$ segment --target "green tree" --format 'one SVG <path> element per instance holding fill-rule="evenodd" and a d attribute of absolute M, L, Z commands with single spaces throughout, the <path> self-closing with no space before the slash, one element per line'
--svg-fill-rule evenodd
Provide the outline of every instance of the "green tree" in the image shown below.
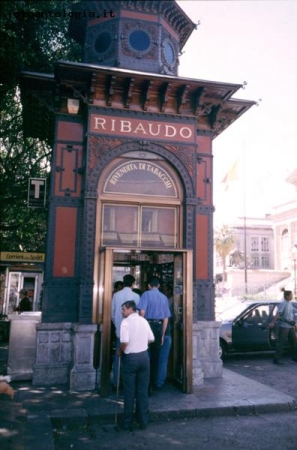
<path fill-rule="evenodd" d="M 27 251 L 37 251 L 44 252 L 45 244 L 47 208 L 27 208 L 28 182 L 30 178 L 49 177 L 49 166 L 51 154 L 50 144 L 33 138 L 24 138 L 22 110 L 20 97 L 19 82 L 21 70 L 50 73 L 54 72 L 54 63 L 58 60 L 67 60 L 76 61 L 81 60 L 81 48 L 67 35 L 69 23 L 69 16 L 63 17 L 55 12 L 70 11 L 75 1 L 62 0 L 58 1 L 47 1 L 18 0 L 0 2 L 0 63 L 1 67 L 0 78 L 1 119 L 0 124 L 0 216 L 1 250 L 18 251 L 22 248 Z"/>
<path fill-rule="evenodd" d="M 16 89 L 15 95 L 6 95 L 6 108 L 1 113 L 0 168 L 0 187 L 1 251 L 18 251 L 23 248 L 23 250 L 45 252 L 46 220 L 47 208 L 27 208 L 28 183 L 29 177 L 48 177 L 49 171 L 49 160 L 51 149 L 43 142 L 31 138 L 24 139 L 22 127 L 22 113 L 18 90 Z"/>
<path fill-rule="evenodd" d="M 236 241 L 236 237 L 233 229 L 229 228 L 228 225 L 223 225 L 219 228 L 215 229 L 214 234 L 214 243 L 216 251 L 222 259 L 223 265 L 223 281 L 226 282 L 226 259 L 229 254 L 233 249 L 235 245 Z"/>

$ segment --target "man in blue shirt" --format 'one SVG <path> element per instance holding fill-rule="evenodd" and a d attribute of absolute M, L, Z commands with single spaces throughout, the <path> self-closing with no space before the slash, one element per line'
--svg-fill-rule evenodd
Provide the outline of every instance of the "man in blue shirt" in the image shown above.
<path fill-rule="evenodd" d="M 140 315 L 146 319 L 150 325 L 155 338 L 155 341 L 149 346 L 150 356 L 150 381 L 149 394 L 151 395 L 156 382 L 157 371 L 159 358 L 160 348 L 164 341 L 164 338 L 171 313 L 169 307 L 167 297 L 159 291 L 160 282 L 158 277 L 153 276 L 148 283 L 149 290 L 143 293 L 137 307 L 140 311 Z"/>

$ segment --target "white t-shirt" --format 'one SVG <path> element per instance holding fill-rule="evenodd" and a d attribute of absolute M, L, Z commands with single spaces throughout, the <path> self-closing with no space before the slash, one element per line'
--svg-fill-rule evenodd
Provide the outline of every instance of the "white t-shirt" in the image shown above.
<path fill-rule="evenodd" d="M 136 312 L 131 314 L 126 318 L 122 320 L 120 330 L 120 342 L 128 344 L 124 352 L 125 354 L 134 353 L 139 353 L 148 350 L 148 343 L 154 341 L 154 336 L 147 320 L 140 316 Z"/>

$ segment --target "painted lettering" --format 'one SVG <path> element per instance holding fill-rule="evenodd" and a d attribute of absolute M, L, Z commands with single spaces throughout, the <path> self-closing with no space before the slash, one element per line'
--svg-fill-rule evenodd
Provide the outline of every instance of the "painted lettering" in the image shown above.
<path fill-rule="evenodd" d="M 183 138 L 187 139 L 191 137 L 192 135 L 192 130 L 190 128 L 186 127 L 182 127 L 180 130 L 180 134 Z"/>
<path fill-rule="evenodd" d="M 146 136 L 147 133 L 144 128 L 143 124 L 141 123 L 140 122 L 133 132 L 135 134 L 137 134 L 139 130 L 142 134 L 145 134 Z"/>
<path fill-rule="evenodd" d="M 182 126 L 182 124 L 178 124 L 159 122 L 155 122 L 144 120 L 140 121 L 135 119 L 125 119 L 114 117 L 103 117 L 92 115 L 92 124 L 91 131 L 96 132 L 104 132 L 107 134 L 130 134 L 131 136 L 143 136 L 149 139 L 157 138 L 156 137 L 179 141 L 189 141 L 194 139 L 194 126 Z"/>
<path fill-rule="evenodd" d="M 126 121 L 122 120 L 120 121 L 121 125 L 120 131 L 126 133 L 131 132 L 131 123 L 130 121 Z"/>
<path fill-rule="evenodd" d="M 99 129 L 99 124 L 101 127 L 101 129 L 106 130 L 106 119 L 105 119 L 101 117 L 96 117 L 95 115 L 95 124 L 94 128 L 97 129 Z"/>
<path fill-rule="evenodd" d="M 165 136 L 168 137 L 174 137 L 176 134 L 176 128 L 171 125 L 165 125 Z M 171 135 L 169 132 L 171 129 Z"/>
<path fill-rule="evenodd" d="M 125 166 L 124 166 L 118 170 L 113 174 L 109 180 L 110 183 L 114 185 L 116 184 L 119 179 L 120 178 L 126 173 L 133 170 L 137 170 L 137 168 L 136 164 L 129 164 Z"/>
<path fill-rule="evenodd" d="M 162 125 L 158 124 L 149 123 L 148 126 L 149 130 L 149 134 L 153 136 L 158 136 L 160 134 L 161 126 Z M 156 126 L 157 130 L 154 134 L 153 130 L 154 124 Z"/>

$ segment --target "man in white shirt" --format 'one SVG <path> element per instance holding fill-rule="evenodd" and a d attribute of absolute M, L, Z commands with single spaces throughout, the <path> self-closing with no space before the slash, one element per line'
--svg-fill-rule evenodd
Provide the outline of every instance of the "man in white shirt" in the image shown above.
<path fill-rule="evenodd" d="M 115 391 L 117 383 L 118 375 L 118 358 L 117 351 L 119 347 L 120 343 L 120 328 L 123 317 L 122 314 L 122 305 L 125 301 L 130 300 L 134 300 L 137 306 L 140 296 L 132 290 L 135 280 L 134 275 L 128 274 L 123 277 L 123 282 L 124 286 L 123 289 L 117 292 L 113 295 L 111 309 L 111 318 L 113 323 L 115 327 L 116 339 L 116 348 L 114 357 L 113 368 L 113 387 Z"/>
<path fill-rule="evenodd" d="M 120 331 L 120 347 L 118 351 L 118 356 L 121 356 L 122 362 L 122 379 L 124 390 L 124 417 L 122 425 L 122 429 L 127 430 L 131 430 L 133 421 L 134 403 L 136 399 L 136 417 L 141 429 L 145 429 L 148 422 L 148 389 L 150 377 L 150 359 L 148 353 L 148 344 L 154 341 L 154 336 L 147 320 L 142 317 L 137 313 L 136 304 L 134 301 L 126 301 L 122 306 L 122 313 L 124 318 L 121 324 Z"/>

